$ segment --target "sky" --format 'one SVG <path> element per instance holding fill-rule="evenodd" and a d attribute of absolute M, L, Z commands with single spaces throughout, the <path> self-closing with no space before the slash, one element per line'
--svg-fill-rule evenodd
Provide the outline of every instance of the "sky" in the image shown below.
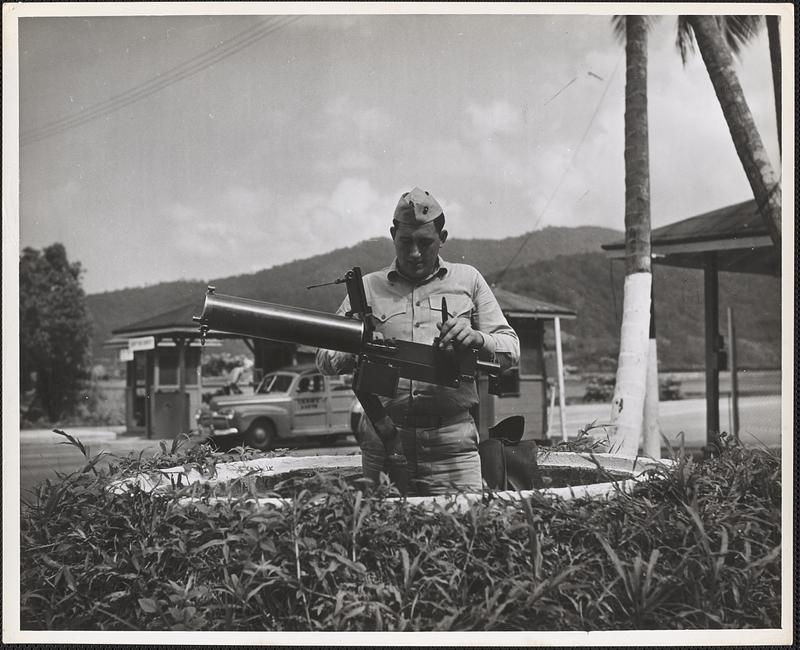
<path fill-rule="evenodd" d="M 206 280 L 254 271 L 386 235 L 400 194 L 416 186 L 429 190 L 444 208 L 451 238 L 504 238 L 548 226 L 592 225 L 624 229 L 624 47 L 614 38 L 609 15 L 348 15 L 220 15 L 25 17 L 19 20 L 19 246 L 40 248 L 59 241 L 84 268 L 83 287 L 93 293 L 180 279 Z M 667 15 L 654 24 L 649 43 L 649 124 L 653 228 L 753 197 L 698 51 L 684 67 L 675 46 L 676 17 Z M 766 30 L 742 54 L 736 67 L 746 98 L 774 166 L 779 160 Z"/>

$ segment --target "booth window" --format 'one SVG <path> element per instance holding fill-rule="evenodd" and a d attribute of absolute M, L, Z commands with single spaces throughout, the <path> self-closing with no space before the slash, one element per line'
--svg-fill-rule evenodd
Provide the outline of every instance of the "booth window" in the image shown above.
<path fill-rule="evenodd" d="M 159 347 L 158 352 L 159 380 L 159 386 L 176 386 L 179 384 L 178 379 L 178 351 L 177 347 Z M 200 360 L 200 350 L 196 347 L 187 347 L 185 351 L 185 362 L 186 366 L 184 379 L 187 386 L 197 385 L 197 370 Z"/>

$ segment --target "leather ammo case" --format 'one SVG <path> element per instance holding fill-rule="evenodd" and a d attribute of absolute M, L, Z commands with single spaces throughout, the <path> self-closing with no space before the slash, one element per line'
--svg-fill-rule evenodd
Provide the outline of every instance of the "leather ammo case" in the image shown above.
<path fill-rule="evenodd" d="M 524 429 L 524 418 L 520 416 L 513 416 L 502 421 L 489 430 L 489 439 L 482 441 L 478 447 L 480 458 L 482 476 L 491 490 L 528 490 L 542 487 L 543 483 L 537 461 L 538 448 L 534 440 L 521 440 Z"/>

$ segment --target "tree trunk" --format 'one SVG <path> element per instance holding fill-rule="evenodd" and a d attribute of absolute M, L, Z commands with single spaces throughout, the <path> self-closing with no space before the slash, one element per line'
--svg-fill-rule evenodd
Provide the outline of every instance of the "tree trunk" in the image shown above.
<path fill-rule="evenodd" d="M 703 59 L 733 140 L 734 145 L 741 162 L 768 231 L 775 245 L 780 247 L 781 215 L 781 189 L 746 101 L 736 73 L 732 56 L 715 16 L 688 16 Z"/>
<path fill-rule="evenodd" d="M 779 28 L 780 17 L 775 15 L 768 15 L 766 17 L 773 84 L 779 151 L 782 155 L 782 93 L 781 86 L 782 70 Z"/>
<path fill-rule="evenodd" d="M 625 176 L 625 208 L 626 274 L 623 298 L 623 316 L 620 335 L 620 352 L 612 408 L 611 421 L 615 428 L 610 440 L 612 453 L 636 454 L 641 436 L 646 382 L 651 289 L 649 154 L 647 110 L 647 36 L 645 19 L 641 16 L 627 16 L 626 21 Z"/>

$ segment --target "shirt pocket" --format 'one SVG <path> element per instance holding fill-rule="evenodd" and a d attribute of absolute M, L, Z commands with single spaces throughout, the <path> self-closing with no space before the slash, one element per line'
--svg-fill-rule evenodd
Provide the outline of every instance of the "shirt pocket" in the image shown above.
<path fill-rule="evenodd" d="M 402 326 L 403 319 L 408 309 L 408 300 L 404 297 L 383 297 L 379 298 L 374 298 L 371 305 L 373 317 L 378 331 L 385 327 L 393 327 Z"/>
<path fill-rule="evenodd" d="M 441 323 L 441 315 L 442 299 L 445 299 L 449 317 L 462 317 L 471 319 L 474 306 L 470 297 L 464 294 L 450 293 L 435 293 L 429 295 L 429 306 L 432 313 L 440 315 L 439 320 Z"/>

